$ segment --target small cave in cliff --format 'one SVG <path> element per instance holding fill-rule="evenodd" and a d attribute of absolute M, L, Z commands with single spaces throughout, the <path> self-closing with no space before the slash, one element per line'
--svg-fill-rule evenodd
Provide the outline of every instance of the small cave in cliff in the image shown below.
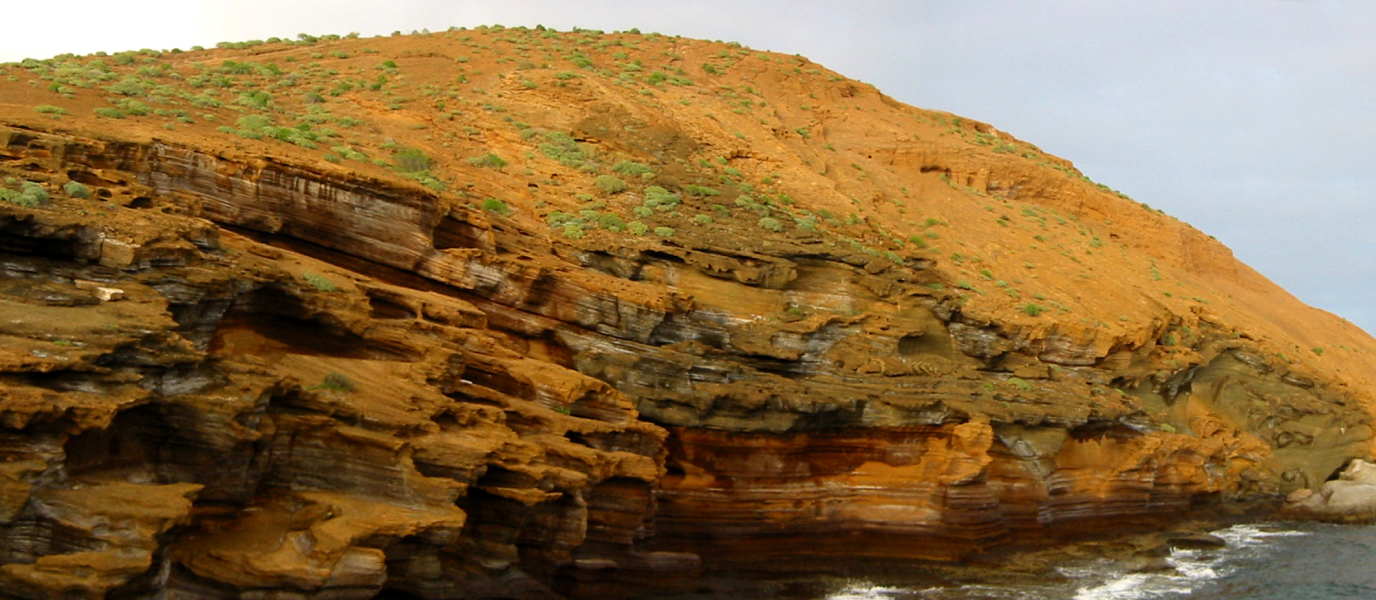
<path fill-rule="evenodd" d="M 65 469 L 74 478 L 157 481 L 157 466 L 164 461 L 163 449 L 170 435 L 171 427 L 154 405 L 145 405 L 118 413 L 106 429 L 87 431 L 69 438 L 64 447 L 66 457 Z"/>
<path fill-rule="evenodd" d="M 491 233 L 463 220 L 458 219 L 451 215 L 446 215 L 435 228 L 432 235 L 432 245 L 437 250 L 442 250 L 454 248 L 491 248 Z"/>
<path fill-rule="evenodd" d="M 28 224 L 22 221 L 0 218 L 0 260 L 4 260 L 7 255 L 67 259 L 80 255 L 82 247 L 86 242 L 79 236 L 72 236 L 67 238 L 55 237 L 48 238 L 36 237 L 28 229 Z"/>
<path fill-rule="evenodd" d="M 401 296 L 387 293 L 381 290 L 367 290 L 366 295 L 369 301 L 371 317 L 377 319 L 389 319 L 412 320 L 419 316 L 415 309 L 401 302 Z"/>
<path fill-rule="evenodd" d="M 209 347 L 210 352 L 216 354 L 248 354 L 264 356 L 279 356 L 287 354 L 370 360 L 412 361 L 416 358 L 401 350 L 382 347 L 354 334 L 332 320 L 329 314 L 310 314 L 299 298 L 279 289 L 268 287 L 257 290 L 237 299 L 219 323 Z"/>
<path fill-rule="evenodd" d="M 1118 442 L 1126 442 L 1141 436 L 1139 432 L 1125 425 L 1115 422 L 1095 421 L 1068 430 L 1070 439 L 1078 441 L 1102 440 L 1106 439 Z"/>
<path fill-rule="evenodd" d="M 463 375 L 474 384 L 488 388 L 506 395 L 527 400 L 535 400 L 535 388 L 528 383 L 517 380 L 505 372 L 496 370 L 483 370 L 480 365 L 470 365 Z"/>
<path fill-rule="evenodd" d="M 917 356 L 928 355 L 949 358 L 953 357 L 954 349 L 949 337 L 935 333 L 923 333 L 925 334 L 904 336 L 898 340 L 897 351 L 900 356 Z"/>

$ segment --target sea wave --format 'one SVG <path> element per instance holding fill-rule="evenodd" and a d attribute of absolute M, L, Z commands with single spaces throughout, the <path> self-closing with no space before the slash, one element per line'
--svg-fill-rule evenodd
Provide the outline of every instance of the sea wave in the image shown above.
<path fill-rule="evenodd" d="M 1233 572 L 1240 558 L 1253 558 L 1262 553 L 1273 551 L 1272 538 L 1311 535 L 1307 532 L 1280 528 L 1264 524 L 1237 525 L 1211 533 L 1227 541 L 1227 547 L 1215 550 L 1181 549 L 1173 550 L 1166 561 L 1174 570 L 1161 573 L 1118 573 L 1077 590 L 1074 600 L 1151 600 L 1189 597 L 1192 592 Z M 1116 565 L 1104 562 L 1105 570 L 1113 570 Z M 1093 579 L 1092 573 L 1080 573 L 1083 579 Z"/>

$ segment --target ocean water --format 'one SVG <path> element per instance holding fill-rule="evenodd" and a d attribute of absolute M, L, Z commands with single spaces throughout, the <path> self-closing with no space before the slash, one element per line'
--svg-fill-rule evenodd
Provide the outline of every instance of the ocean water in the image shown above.
<path fill-rule="evenodd" d="M 1212 533 L 1228 541 L 1228 547 L 1215 550 L 1174 550 L 1166 560 L 1172 568 L 1150 573 L 1133 572 L 1129 564 L 1103 560 L 1058 567 L 1062 578 L 1041 584 L 1006 585 L 978 584 L 932 587 L 909 587 L 853 581 L 838 585 L 824 600 L 964 600 L 987 599 L 1048 600 L 1168 600 L 1191 599 L 1230 600 L 1309 600 L 1376 599 L 1376 526 L 1349 526 L 1308 523 L 1270 523 L 1232 526 Z"/>

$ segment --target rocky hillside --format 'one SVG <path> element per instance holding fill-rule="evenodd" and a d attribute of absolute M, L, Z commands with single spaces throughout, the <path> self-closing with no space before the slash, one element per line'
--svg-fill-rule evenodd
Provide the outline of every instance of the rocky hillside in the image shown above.
<path fill-rule="evenodd" d="M 19 597 L 316 598 L 615 597 L 698 589 L 725 565 L 766 573 L 836 564 L 835 558 L 955 560 L 1030 540 L 1317 487 L 1352 458 L 1371 455 L 1375 340 L 1342 319 L 1306 306 L 1243 264 L 1206 234 L 1090 180 L 1067 162 L 985 124 L 905 105 L 802 58 L 662 35 L 493 28 L 371 39 L 329 37 L 223 44 L 219 49 L 67 56 L 0 66 L 0 595 Z"/>

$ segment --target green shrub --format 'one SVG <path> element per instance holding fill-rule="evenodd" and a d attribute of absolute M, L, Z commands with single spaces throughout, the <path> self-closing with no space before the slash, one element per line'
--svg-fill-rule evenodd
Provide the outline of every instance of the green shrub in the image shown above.
<path fill-rule="evenodd" d="M 614 232 L 620 232 L 626 228 L 626 222 L 619 216 L 611 213 L 607 213 L 601 215 L 598 219 L 598 223 L 601 228 Z"/>
<path fill-rule="evenodd" d="M 121 111 L 129 115 L 136 116 L 146 116 L 150 110 L 149 106 L 137 100 L 127 98 L 119 101 L 116 105 Z"/>
<path fill-rule="evenodd" d="M 1018 377 L 1010 377 L 1007 382 L 1019 391 L 1030 391 L 1032 387 L 1030 383 Z"/>
<path fill-rule="evenodd" d="M 493 168 L 499 170 L 508 165 L 507 161 L 493 153 L 488 153 L 480 156 L 469 158 L 468 163 L 473 166 Z"/>
<path fill-rule="evenodd" d="M 691 195 L 700 196 L 716 196 L 720 195 L 720 191 L 710 187 L 694 185 L 689 185 L 684 188 L 685 192 Z"/>
<path fill-rule="evenodd" d="M 236 127 L 241 130 L 253 131 L 258 132 L 273 126 L 273 120 L 269 117 L 261 115 L 247 115 L 236 120 Z"/>
<path fill-rule="evenodd" d="M 664 226 L 656 227 L 653 230 L 655 234 L 666 238 L 671 237 L 677 232 L 672 228 Z"/>
<path fill-rule="evenodd" d="M 36 207 L 48 200 L 48 195 L 45 189 L 39 184 L 27 181 L 22 183 L 19 191 L 0 188 L 0 201 L 30 208 Z"/>
<path fill-rule="evenodd" d="M 622 160 L 612 166 L 612 171 L 633 176 L 640 176 L 645 174 L 652 173 L 652 169 L 646 165 L 637 162 Z"/>
<path fill-rule="evenodd" d="M 26 198 L 35 205 L 47 201 L 49 196 L 44 187 L 38 183 L 26 181 L 21 184 L 20 194 L 21 198 Z"/>
<path fill-rule="evenodd" d="M 1037 316 L 1046 309 L 1045 308 L 1033 303 L 1028 303 L 1022 307 L 1022 312 L 1030 316 Z"/>
<path fill-rule="evenodd" d="M 217 108 L 223 106 L 223 102 L 213 97 L 206 94 L 199 94 L 189 98 L 189 100 L 193 106 L 204 108 Z"/>
<path fill-rule="evenodd" d="M 649 230 L 648 226 L 638 220 L 627 223 L 626 230 L 634 235 L 641 236 L 646 234 Z"/>
<path fill-rule="evenodd" d="M 324 376 L 322 383 L 312 387 L 315 389 L 322 389 L 350 393 L 356 391 L 356 386 L 346 375 L 336 372 L 331 372 Z"/>
<path fill-rule="evenodd" d="M 306 282 L 319 291 L 324 292 L 337 292 L 339 288 L 333 284 L 330 280 L 320 275 L 310 272 L 303 272 L 302 277 Z"/>
<path fill-rule="evenodd" d="M 122 112 L 116 109 L 108 107 L 100 107 L 93 110 L 98 117 L 113 119 L 121 119 L 125 118 L 125 114 Z"/>
<path fill-rule="evenodd" d="M 341 146 L 334 146 L 330 149 L 344 159 L 365 162 L 369 159 L 365 154 L 348 146 L 339 145 Z"/>
<path fill-rule="evenodd" d="M 34 107 L 35 111 L 43 114 L 64 115 L 70 114 L 66 109 L 51 105 L 39 105 Z"/>
<path fill-rule="evenodd" d="M 769 231 L 776 232 L 782 231 L 783 227 L 781 223 L 776 219 L 769 217 L 763 217 L 758 222 L 759 226 Z"/>
<path fill-rule="evenodd" d="M 90 192 L 88 187 L 76 181 L 70 181 L 63 185 L 63 190 L 69 195 L 76 198 L 85 199 L 90 198 Z"/>
<path fill-rule="evenodd" d="M 712 217 L 708 215 L 704 214 L 698 214 L 693 217 L 694 222 L 700 225 L 705 225 L 712 224 L 714 221 Z"/>
<path fill-rule="evenodd" d="M 421 150 L 419 148 L 409 147 L 395 152 L 392 156 L 392 163 L 398 170 L 404 173 L 412 173 L 429 170 L 435 162 Z"/>
<path fill-rule="evenodd" d="M 113 93 L 128 96 L 141 96 L 146 95 L 146 90 L 142 83 L 136 78 L 129 77 L 109 86 L 108 90 Z"/>
<path fill-rule="evenodd" d="M 600 175 L 595 178 L 595 184 L 598 189 L 607 194 L 614 194 L 622 192 L 626 190 L 628 186 L 624 181 L 614 176 L 608 175 Z"/>
<path fill-rule="evenodd" d="M 578 167 L 584 164 L 590 157 L 588 152 L 573 139 L 571 135 L 563 132 L 549 132 L 544 135 L 546 142 L 538 147 L 545 156 L 559 161 L 562 165 L 570 167 Z"/>
<path fill-rule="evenodd" d="M 583 226 L 578 223 L 566 223 L 562 229 L 562 234 L 565 238 L 572 239 L 580 239 L 584 237 L 585 233 Z"/>
<path fill-rule="evenodd" d="M 505 216 L 510 215 L 512 211 L 506 202 L 495 198 L 489 198 L 483 201 L 482 206 L 484 210 Z"/>

